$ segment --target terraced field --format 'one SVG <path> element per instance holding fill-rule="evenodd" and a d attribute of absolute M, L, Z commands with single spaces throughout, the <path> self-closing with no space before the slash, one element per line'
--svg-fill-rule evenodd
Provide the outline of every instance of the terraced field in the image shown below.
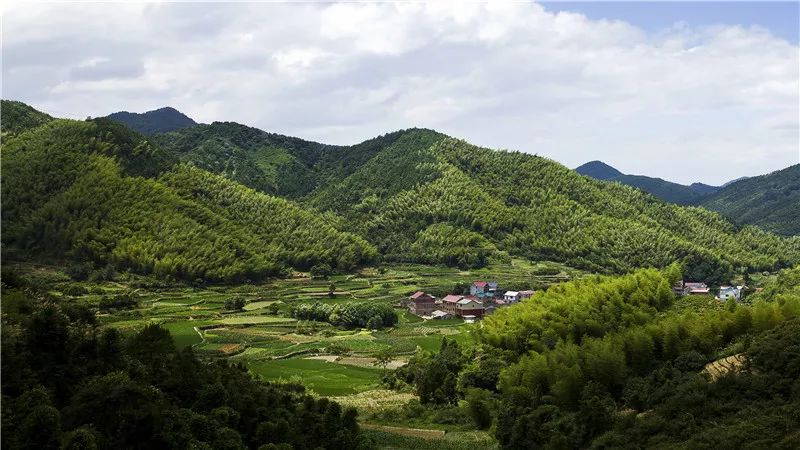
<path fill-rule="evenodd" d="M 327 323 L 297 320 L 288 316 L 292 305 L 301 302 L 341 303 L 355 300 L 395 304 L 418 289 L 442 295 L 461 289 L 475 279 L 496 279 L 502 287 L 539 289 L 553 283 L 580 276 L 580 272 L 555 264 L 535 264 L 515 259 L 511 264 L 497 265 L 474 271 L 462 271 L 451 268 L 401 264 L 365 269 L 356 274 L 332 276 L 328 279 L 315 279 L 299 274 L 292 278 L 253 285 L 191 287 L 130 275 L 108 282 L 75 282 L 51 267 L 29 267 L 26 273 L 53 287 L 52 294 L 60 296 L 79 287 L 83 292 L 71 297 L 95 306 L 103 297 L 131 293 L 139 300 L 139 306 L 134 309 L 99 313 L 98 318 L 103 325 L 131 334 L 149 324 L 159 323 L 172 334 L 178 348 L 190 347 L 204 356 L 244 363 L 255 376 L 268 380 L 301 383 L 318 395 L 334 396 L 341 402 L 364 410 L 396 407 L 410 401 L 414 394 L 380 390 L 380 378 L 384 369 L 374 366 L 373 354 L 390 348 L 396 357 L 386 370 L 401 366 L 416 352 L 437 352 L 444 337 L 468 346 L 474 342 L 474 330 L 481 324 L 465 324 L 459 319 L 434 321 L 421 319 L 399 308 L 397 326 L 379 331 L 338 329 Z M 396 448 L 463 448 L 470 447 L 491 448 L 497 444 L 488 435 L 435 431 L 436 439 L 376 428 L 367 432 L 367 436 L 396 444 Z M 244 309 L 232 312 L 224 310 L 225 301 L 233 299 L 245 300 Z M 334 284 L 334 296 L 329 296 L 330 283 Z"/>

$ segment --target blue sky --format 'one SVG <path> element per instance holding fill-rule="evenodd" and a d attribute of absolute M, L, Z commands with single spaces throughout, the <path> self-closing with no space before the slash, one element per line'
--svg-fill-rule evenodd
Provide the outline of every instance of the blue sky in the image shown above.
<path fill-rule="evenodd" d="M 141 112 L 171 105 L 199 122 L 234 121 L 270 131 L 333 144 L 352 144 L 398 129 L 425 126 L 485 147 L 533 152 L 572 167 L 599 159 L 626 173 L 654 176 L 687 184 L 698 181 L 717 185 L 742 176 L 760 175 L 798 163 L 800 156 L 800 57 L 797 3 L 584 3 L 460 2 L 445 1 L 424 3 L 12 3 L 3 11 L 2 96 L 23 101 L 57 116 L 82 119 L 124 110 Z"/>
<path fill-rule="evenodd" d="M 742 1 L 722 2 L 707 1 L 701 2 L 674 2 L 670 1 L 652 2 L 579 2 L 565 1 L 563 2 L 541 2 L 548 11 L 562 11 L 579 12 L 592 19 L 606 19 L 626 21 L 649 31 L 654 32 L 670 27 L 677 22 L 684 22 L 691 26 L 733 25 L 756 26 L 766 28 L 776 36 L 795 43 L 800 42 L 800 1 L 770 2 L 746 2 Z"/>

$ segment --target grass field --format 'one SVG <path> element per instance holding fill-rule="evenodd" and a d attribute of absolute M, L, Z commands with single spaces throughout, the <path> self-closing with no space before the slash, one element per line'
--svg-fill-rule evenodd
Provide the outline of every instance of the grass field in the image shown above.
<path fill-rule="evenodd" d="M 308 387 L 321 395 L 344 395 L 357 393 L 377 386 L 382 370 L 344 365 L 318 360 L 294 358 L 284 360 L 251 362 L 247 365 L 253 373 L 266 380 L 286 380 L 298 378 Z"/>
<path fill-rule="evenodd" d="M 199 334 L 195 331 L 195 327 L 199 327 L 211 324 L 214 322 L 201 320 L 191 321 L 186 321 L 168 322 L 161 325 L 165 328 L 170 331 L 177 347 L 181 348 L 192 345 L 198 344 L 203 341 Z"/>

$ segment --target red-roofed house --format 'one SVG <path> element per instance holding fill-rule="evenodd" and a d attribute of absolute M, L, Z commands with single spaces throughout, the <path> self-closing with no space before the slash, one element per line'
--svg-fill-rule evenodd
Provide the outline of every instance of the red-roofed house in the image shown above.
<path fill-rule="evenodd" d="M 470 295 L 480 298 L 487 297 L 492 297 L 496 294 L 497 286 L 497 282 L 488 281 L 474 281 L 470 287 Z"/>
<path fill-rule="evenodd" d="M 450 294 L 442 298 L 441 306 L 443 311 L 453 314 L 457 314 L 457 306 L 458 302 L 464 298 L 463 296 L 459 295 Z"/>
<path fill-rule="evenodd" d="M 710 294 L 710 289 L 705 283 L 701 282 L 685 282 L 683 285 L 683 289 L 684 295 L 706 295 Z"/>
<path fill-rule="evenodd" d="M 410 296 L 409 309 L 411 313 L 420 316 L 426 316 L 431 314 L 437 307 L 434 297 L 421 291 L 418 291 Z"/>

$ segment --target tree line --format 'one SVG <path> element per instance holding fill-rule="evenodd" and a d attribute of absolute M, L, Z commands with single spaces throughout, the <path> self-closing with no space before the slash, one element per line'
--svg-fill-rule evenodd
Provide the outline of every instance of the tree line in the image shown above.
<path fill-rule="evenodd" d="M 2 338 L 2 419 L 3 448 L 16 449 L 173 448 L 275 449 L 354 448 L 359 441 L 356 413 L 324 398 L 317 399 L 305 394 L 302 386 L 270 384 L 253 379 L 244 367 L 223 361 L 209 362 L 199 360 L 190 348 L 178 351 L 167 329 L 151 324 L 128 337 L 111 327 L 99 328 L 93 313 L 84 305 L 64 299 L 57 300 L 35 288 L 9 285 L 4 278 Z"/>

